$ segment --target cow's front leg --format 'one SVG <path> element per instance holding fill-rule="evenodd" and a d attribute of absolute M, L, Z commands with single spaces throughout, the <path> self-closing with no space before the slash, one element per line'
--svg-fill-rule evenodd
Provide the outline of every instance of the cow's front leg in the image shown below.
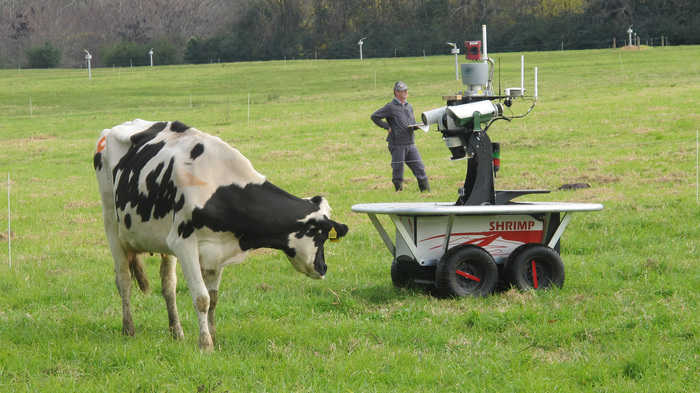
<path fill-rule="evenodd" d="M 178 313 L 176 301 L 176 287 L 177 283 L 176 266 L 176 258 L 170 255 L 161 254 L 161 260 L 160 273 L 162 290 L 161 291 L 165 301 L 169 320 L 169 331 L 174 339 L 180 339 L 184 337 L 184 333 L 181 324 Z"/>
<path fill-rule="evenodd" d="M 199 346 L 204 350 L 209 351 L 213 351 L 213 341 L 208 328 L 208 314 L 210 306 L 210 297 L 203 280 L 202 273 L 200 269 L 198 255 L 194 247 L 194 253 L 184 247 L 183 248 L 185 252 L 177 255 L 181 267 L 189 289 L 198 318 L 200 335 L 199 340 Z"/>
<path fill-rule="evenodd" d="M 210 303 L 207 320 L 209 331 L 214 342 L 215 342 L 216 329 L 215 324 L 215 311 L 218 301 L 218 290 L 223 269 L 223 267 L 215 270 L 203 270 L 202 275 L 210 297 Z"/>

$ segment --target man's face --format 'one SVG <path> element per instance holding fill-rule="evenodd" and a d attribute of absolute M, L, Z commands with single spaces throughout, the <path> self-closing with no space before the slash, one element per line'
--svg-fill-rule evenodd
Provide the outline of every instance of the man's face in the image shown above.
<path fill-rule="evenodd" d="M 403 90 L 405 91 L 395 91 L 395 95 L 398 100 L 402 102 L 406 100 L 408 95 L 408 90 Z"/>

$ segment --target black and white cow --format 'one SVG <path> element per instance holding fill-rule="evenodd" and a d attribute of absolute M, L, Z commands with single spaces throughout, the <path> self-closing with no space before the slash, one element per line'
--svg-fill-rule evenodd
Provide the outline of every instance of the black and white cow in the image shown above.
<path fill-rule="evenodd" d="M 249 160 L 238 151 L 221 140 L 178 122 L 152 122 L 138 119 L 101 132 L 96 148 L 94 162 L 103 205 L 104 226 L 115 263 L 116 284 L 122 301 L 124 334 L 134 335 L 134 327 L 130 309 L 131 279 L 133 274 L 142 291 L 148 291 L 148 281 L 138 255 L 147 252 L 161 254 L 160 277 L 169 317 L 170 331 L 176 339 L 183 336 L 175 301 L 175 256 L 179 262 L 188 286 L 199 320 L 199 347 L 212 350 L 215 330 L 215 310 L 222 270 L 225 265 L 242 262 L 250 250 L 266 247 L 282 250 L 297 271 L 315 279 L 324 278 L 327 269 L 324 256 L 324 242 L 344 236 L 348 230 L 347 226 L 330 220 L 330 206 L 325 198 L 318 196 L 308 199 L 298 198 L 273 185 L 254 169 Z"/>

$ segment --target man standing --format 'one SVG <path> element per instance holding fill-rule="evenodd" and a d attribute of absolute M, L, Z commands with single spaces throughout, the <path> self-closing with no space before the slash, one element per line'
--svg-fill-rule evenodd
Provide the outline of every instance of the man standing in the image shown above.
<path fill-rule="evenodd" d="M 409 167 L 417 179 L 420 192 L 430 192 L 428 179 L 422 159 L 415 143 L 414 129 L 416 124 L 412 106 L 406 100 L 408 95 L 407 86 L 399 80 L 394 86 L 394 99 L 371 115 L 372 121 L 378 126 L 388 131 L 386 140 L 392 157 L 392 181 L 397 191 L 401 191 L 403 187 L 404 175 L 404 163 Z"/>

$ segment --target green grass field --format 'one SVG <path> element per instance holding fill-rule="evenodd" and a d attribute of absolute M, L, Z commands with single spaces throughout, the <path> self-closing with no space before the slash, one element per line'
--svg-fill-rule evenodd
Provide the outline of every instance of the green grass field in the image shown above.
<path fill-rule="evenodd" d="M 589 189 L 522 197 L 526 200 L 603 203 L 604 211 L 575 214 L 561 241 L 567 279 L 562 289 L 524 293 L 512 289 L 486 298 L 437 299 L 420 291 L 393 288 L 389 273 L 391 257 L 366 215 L 351 213 L 352 204 L 369 202 L 454 201 L 466 169 L 464 161 L 453 162 L 438 132 L 416 135 L 431 180 L 432 194 L 420 194 L 411 176 L 404 192 L 394 193 L 383 130 L 374 126 L 368 115 L 391 99 L 393 82 L 401 78 L 409 87 L 409 99 L 417 114 L 444 105 L 441 96 L 465 89 L 454 77 L 454 57 L 243 63 L 193 66 L 93 69 L 90 81 L 85 70 L 0 70 L 0 391 L 8 391 L 359 392 L 487 391 L 492 392 L 692 392 L 700 385 L 700 206 L 697 199 L 697 133 L 700 128 L 700 47 L 665 47 L 634 51 L 606 50 L 525 53 L 527 89 L 533 88 L 533 67 L 539 67 L 539 102 L 527 118 L 494 123 L 488 134 L 503 146 L 497 189 L 556 189 L 564 183 L 587 182 Z M 183 278 L 178 285 L 179 307 L 186 339 L 178 342 L 170 340 L 156 257 L 148 261 L 153 294 L 134 293 L 132 300 L 136 337 L 121 336 L 121 303 L 114 284 L 113 265 L 102 226 L 100 199 L 91 162 L 98 132 L 134 118 L 180 121 L 217 136 L 235 146 L 272 182 L 297 196 L 325 195 L 334 209 L 333 218 L 350 226 L 350 233 L 339 243 L 327 243 L 328 277 L 317 282 L 295 272 L 281 252 L 256 250 L 243 265 L 226 267 L 220 290 L 216 350 L 209 355 L 197 349 L 197 319 Z M 502 88 L 520 85 L 520 54 L 495 54 Z M 11 179 L 11 262 L 8 247 L 7 174 Z M 517 114 L 528 108 L 520 100 L 513 107 Z"/>

